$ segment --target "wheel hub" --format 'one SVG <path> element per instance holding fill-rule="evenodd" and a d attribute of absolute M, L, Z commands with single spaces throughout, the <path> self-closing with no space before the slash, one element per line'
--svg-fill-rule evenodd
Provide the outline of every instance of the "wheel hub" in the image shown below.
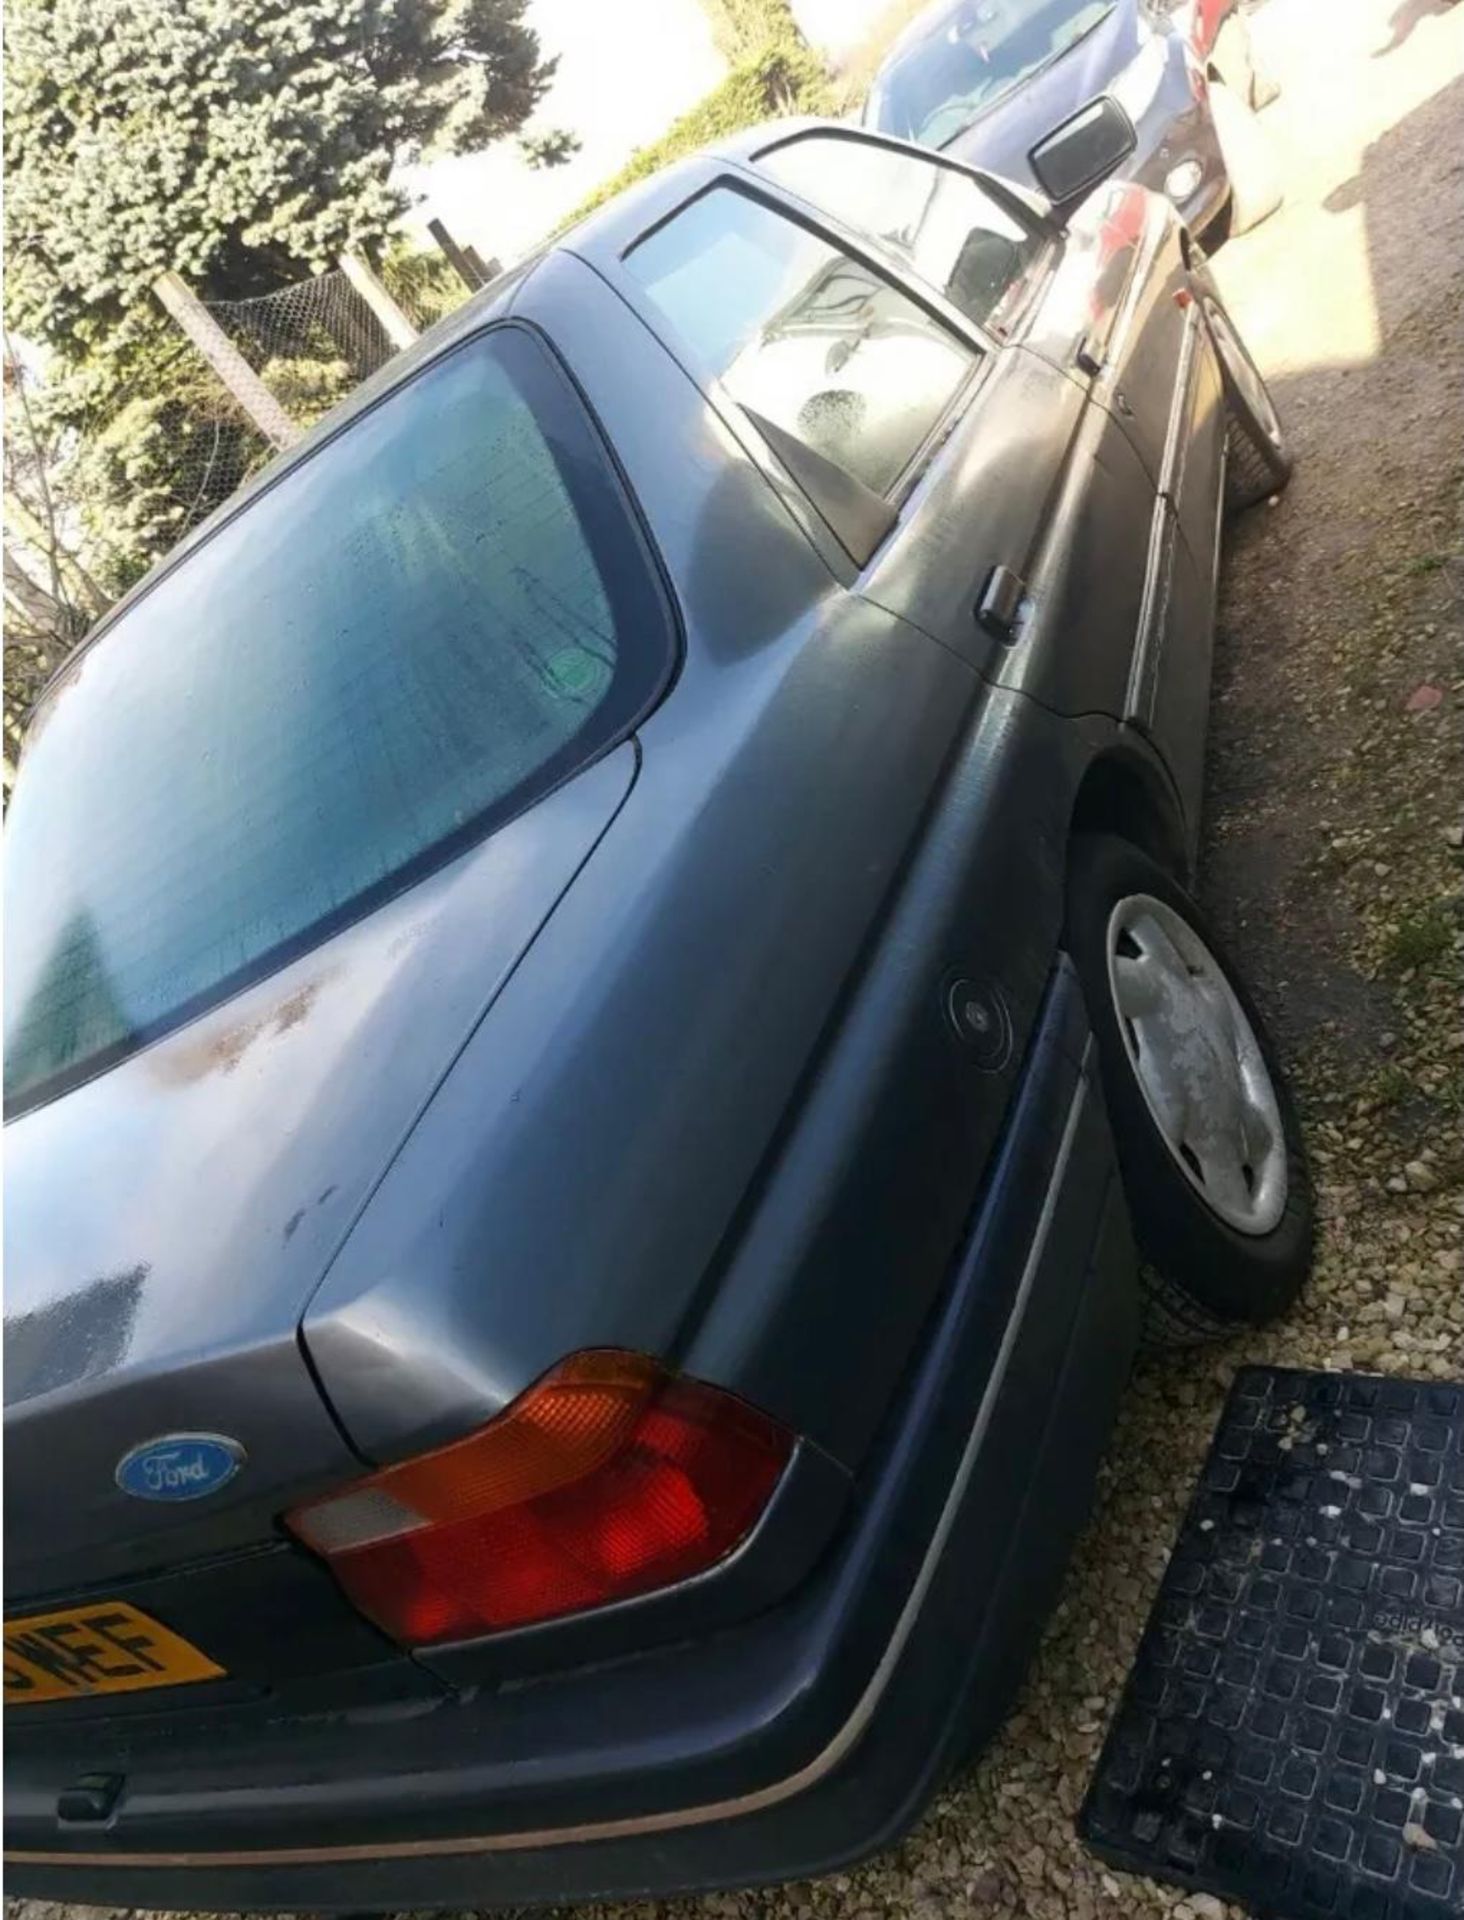
<path fill-rule="evenodd" d="M 1132 1067 L 1152 1118 L 1175 1163 L 1208 1206 L 1234 1229 L 1251 1236 L 1269 1233 L 1280 1221 L 1287 1199 L 1286 1147 L 1276 1092 L 1253 1029 L 1224 971 L 1194 929 L 1166 903 L 1145 894 L 1118 901 L 1110 917 L 1107 948 L 1110 991 Z"/>

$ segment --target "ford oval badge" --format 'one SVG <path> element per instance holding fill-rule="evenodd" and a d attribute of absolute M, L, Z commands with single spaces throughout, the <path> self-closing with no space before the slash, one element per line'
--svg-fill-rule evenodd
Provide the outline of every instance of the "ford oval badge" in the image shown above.
<path fill-rule="evenodd" d="M 208 1433 L 180 1433 L 162 1436 L 135 1447 L 120 1460 L 115 1471 L 116 1482 L 123 1491 L 138 1498 L 161 1501 L 187 1501 L 216 1493 L 236 1475 L 246 1458 L 245 1449 L 232 1438 Z"/>

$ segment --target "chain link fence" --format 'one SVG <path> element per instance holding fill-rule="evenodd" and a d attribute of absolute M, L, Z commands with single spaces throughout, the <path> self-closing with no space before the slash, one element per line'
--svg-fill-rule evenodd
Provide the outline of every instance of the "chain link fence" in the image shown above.
<path fill-rule="evenodd" d="M 298 426 L 309 426 L 356 385 L 386 365 L 397 349 L 379 320 L 343 270 L 335 269 L 252 299 L 206 303 L 206 309 Z M 389 256 L 376 271 L 380 282 L 419 334 L 450 314 L 469 296 L 466 287 L 439 256 L 401 251 Z"/>
<path fill-rule="evenodd" d="M 161 371 L 161 381 L 170 398 L 154 416 L 155 433 L 166 449 L 153 482 L 159 516 L 175 544 L 266 462 L 274 450 L 237 401 L 215 377 L 188 342 L 180 339 L 169 363 Z M 92 437 L 118 463 L 125 465 L 130 438 L 127 407 Z"/>
<path fill-rule="evenodd" d="M 453 313 L 470 296 L 468 288 L 442 256 L 431 252 L 399 252 L 386 258 L 379 269 L 380 277 L 392 297 L 420 333 Z"/>
<path fill-rule="evenodd" d="M 255 298 L 204 304 L 211 316 L 298 425 L 309 426 L 356 385 L 386 363 L 396 351 L 385 330 L 342 270 L 336 269 Z"/>
<path fill-rule="evenodd" d="M 79 552 L 92 552 L 98 576 L 124 585 L 183 538 L 268 461 L 276 449 L 188 341 L 161 329 L 148 361 L 146 385 L 104 411 L 99 408 L 71 418 L 56 452 L 55 489 L 68 505 Z"/>

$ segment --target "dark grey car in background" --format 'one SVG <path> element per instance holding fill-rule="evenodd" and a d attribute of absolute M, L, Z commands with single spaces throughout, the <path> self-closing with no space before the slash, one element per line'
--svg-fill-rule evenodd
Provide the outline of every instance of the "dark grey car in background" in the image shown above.
<path fill-rule="evenodd" d="M 1136 187 L 1096 187 L 1132 141 L 1121 114 L 1100 104 L 1043 157 L 1054 210 L 924 151 L 818 123 L 763 130 L 657 178 L 503 279 L 354 398 L 151 576 L 59 674 L 36 713 L 11 815 L 8 924 L 6 1816 L 10 1891 L 137 1907 L 462 1906 L 751 1881 L 824 1869 L 887 1842 L 1006 1710 L 1081 1518 L 1142 1319 L 1182 1337 L 1284 1311 L 1307 1270 L 1311 1212 L 1294 1116 L 1258 1016 L 1184 889 L 1195 844 L 1221 511 L 1283 484 L 1288 462 L 1273 407 L 1173 209 Z"/>
<path fill-rule="evenodd" d="M 933 147 L 1024 184 L 1036 184 L 1030 157 L 1043 138 L 1098 95 L 1115 98 L 1135 123 L 1137 141 L 1124 174 L 1171 200 L 1193 232 L 1209 241 L 1222 230 L 1240 231 L 1271 212 L 1281 193 L 1252 108 L 1266 103 L 1275 91 L 1256 69 L 1247 24 L 1234 0 L 938 0 L 919 14 L 892 48 L 872 84 L 862 115 L 865 126 Z"/>

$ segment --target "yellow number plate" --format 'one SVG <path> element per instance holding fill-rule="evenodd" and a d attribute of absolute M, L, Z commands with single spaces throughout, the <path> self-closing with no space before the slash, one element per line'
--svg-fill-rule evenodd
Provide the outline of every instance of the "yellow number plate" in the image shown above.
<path fill-rule="evenodd" d="M 7 1707 L 189 1683 L 221 1676 L 225 1670 L 164 1626 L 130 1605 L 112 1601 L 4 1622 L 4 1696 Z"/>

